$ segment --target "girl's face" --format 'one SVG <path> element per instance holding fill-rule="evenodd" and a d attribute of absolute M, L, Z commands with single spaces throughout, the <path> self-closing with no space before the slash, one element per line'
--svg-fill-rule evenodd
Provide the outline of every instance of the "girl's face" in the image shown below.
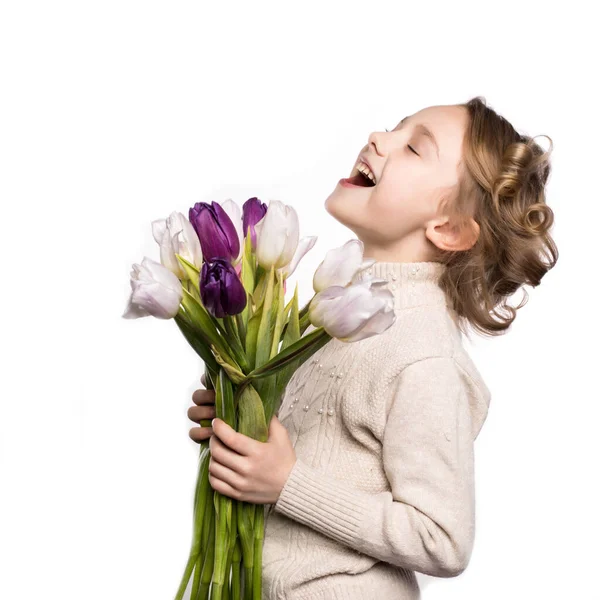
<path fill-rule="evenodd" d="M 372 132 L 360 154 L 366 158 L 376 179 L 375 187 L 343 187 L 340 182 L 325 201 L 326 210 L 340 222 L 352 230 L 365 245 L 365 255 L 380 260 L 427 260 L 427 240 L 424 230 L 436 216 L 440 200 L 452 194 L 458 182 L 463 139 L 468 117 L 467 110 L 460 106 L 449 105 L 429 107 L 404 118 L 391 132 Z M 358 157 L 350 176 L 357 175 Z"/>

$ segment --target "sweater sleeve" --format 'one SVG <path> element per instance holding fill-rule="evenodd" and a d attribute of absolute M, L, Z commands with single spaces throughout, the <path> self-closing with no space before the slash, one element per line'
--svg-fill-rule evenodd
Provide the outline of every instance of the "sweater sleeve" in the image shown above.
<path fill-rule="evenodd" d="M 450 357 L 430 357 L 413 363 L 404 368 L 394 380 L 393 395 L 382 439 L 383 466 L 392 490 L 373 494 L 358 489 L 298 459 L 295 464 L 275 505 L 275 510 L 357 551 L 400 567 L 439 577 L 455 577 L 466 569 L 473 548 L 475 527 L 474 452 L 468 392 L 457 363 Z"/>

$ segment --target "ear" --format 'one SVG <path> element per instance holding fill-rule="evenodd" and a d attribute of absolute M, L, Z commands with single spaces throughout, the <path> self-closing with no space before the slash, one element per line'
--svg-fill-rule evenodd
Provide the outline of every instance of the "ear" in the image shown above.
<path fill-rule="evenodd" d="M 469 250 L 478 240 L 480 232 L 479 224 L 472 218 L 468 218 L 461 226 L 457 225 L 451 225 L 448 217 L 442 217 L 432 220 L 427 224 L 425 234 L 430 241 L 440 249 L 451 251 Z"/>

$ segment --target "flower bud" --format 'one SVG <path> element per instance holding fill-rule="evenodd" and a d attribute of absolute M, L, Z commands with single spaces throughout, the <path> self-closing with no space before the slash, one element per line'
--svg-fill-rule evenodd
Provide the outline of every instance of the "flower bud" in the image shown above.
<path fill-rule="evenodd" d="M 163 265 L 145 256 L 141 264 L 134 264 L 130 281 L 132 290 L 126 310 L 123 314 L 123 318 L 136 318 L 148 316 L 152 316 L 163 319 L 169 319 L 177 315 L 183 294 L 181 282 L 173 272 Z"/>

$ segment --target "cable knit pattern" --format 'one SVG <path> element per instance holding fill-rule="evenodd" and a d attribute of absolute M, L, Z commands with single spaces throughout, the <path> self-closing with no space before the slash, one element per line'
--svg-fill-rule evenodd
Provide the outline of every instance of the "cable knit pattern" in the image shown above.
<path fill-rule="evenodd" d="M 474 442 L 486 418 L 491 394 L 464 348 L 454 312 L 437 282 L 445 266 L 432 262 L 377 262 L 364 274 L 384 278 L 394 297 L 395 323 L 383 334 L 349 344 L 332 339 L 299 368 L 289 382 L 277 415 L 289 433 L 298 458 L 275 505 L 265 505 L 265 535 L 263 551 L 263 600 L 361 600 L 375 593 L 383 600 L 415 600 L 421 597 L 414 571 L 441 577 L 454 577 L 465 570 L 472 552 L 475 530 Z"/>

